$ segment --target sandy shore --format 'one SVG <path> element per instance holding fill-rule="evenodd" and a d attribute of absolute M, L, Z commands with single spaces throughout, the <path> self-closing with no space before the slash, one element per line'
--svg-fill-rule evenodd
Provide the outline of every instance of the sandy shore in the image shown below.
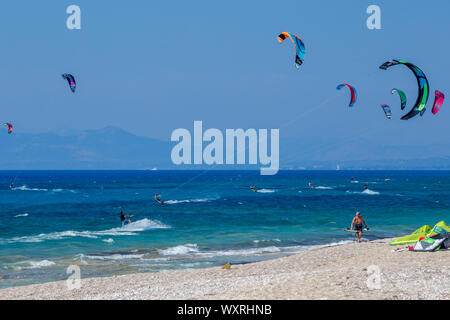
<path fill-rule="evenodd" d="M 283 258 L 255 263 L 240 265 L 234 265 L 228 270 L 223 270 L 219 267 L 204 269 L 157 273 L 148 273 L 82 280 L 80 289 L 69 290 L 65 281 L 0 290 L 0 299 L 450 299 L 450 250 L 429 253 L 411 252 L 407 251 L 393 252 L 386 239 L 358 244 L 354 243 L 331 247 L 320 248 Z M 367 280 L 375 278 L 374 268 L 370 266 L 377 266 L 381 273 L 378 289 L 376 281 L 371 283 L 376 287 L 368 288 Z"/>

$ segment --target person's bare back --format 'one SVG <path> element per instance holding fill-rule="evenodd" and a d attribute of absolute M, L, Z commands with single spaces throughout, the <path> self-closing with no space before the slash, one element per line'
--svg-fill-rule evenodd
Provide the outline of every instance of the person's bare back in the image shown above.
<path fill-rule="evenodd" d="M 356 235 L 358 243 L 360 243 L 362 235 L 363 229 L 363 223 L 366 229 L 368 229 L 367 225 L 364 219 L 358 211 L 352 221 L 351 228 L 349 229 L 357 231 L 356 232 L 355 235 Z"/>

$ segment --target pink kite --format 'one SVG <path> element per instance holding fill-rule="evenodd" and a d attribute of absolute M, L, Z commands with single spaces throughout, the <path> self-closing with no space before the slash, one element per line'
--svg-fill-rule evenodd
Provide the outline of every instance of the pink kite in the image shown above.
<path fill-rule="evenodd" d="M 444 95 L 444 94 L 437 90 L 435 92 L 435 99 L 433 104 L 432 113 L 435 114 L 439 111 L 444 101 L 445 96 Z"/>

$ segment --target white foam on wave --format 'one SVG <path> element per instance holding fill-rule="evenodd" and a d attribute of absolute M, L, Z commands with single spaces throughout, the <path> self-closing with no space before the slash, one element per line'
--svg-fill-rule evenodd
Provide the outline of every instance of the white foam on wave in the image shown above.
<path fill-rule="evenodd" d="M 71 189 L 64 189 L 59 188 L 55 189 L 52 189 L 51 191 L 56 193 L 63 192 L 67 192 L 76 193 L 76 191 Z"/>
<path fill-rule="evenodd" d="M 25 191 L 48 191 L 48 189 L 33 188 L 29 188 L 25 185 L 22 186 L 13 188 L 12 189 L 12 190 Z"/>
<path fill-rule="evenodd" d="M 233 250 L 213 251 L 209 252 L 205 252 L 199 253 L 199 255 L 208 256 L 249 256 L 262 254 L 269 253 L 276 253 L 281 252 L 281 248 L 274 246 L 267 246 L 269 247 L 255 248 L 239 249 Z"/>
<path fill-rule="evenodd" d="M 145 255 L 143 254 L 112 254 L 110 255 L 89 255 L 83 256 L 86 258 L 92 260 L 103 260 L 101 261 L 110 260 L 123 260 L 136 259 L 140 259 Z"/>
<path fill-rule="evenodd" d="M 172 255 L 184 255 L 189 254 L 198 253 L 199 251 L 197 244 L 186 244 L 184 245 L 180 245 L 172 247 L 170 247 L 166 249 L 158 249 L 158 253 L 165 256 Z"/>
<path fill-rule="evenodd" d="M 15 242 L 34 243 L 52 240 L 59 240 L 74 237 L 91 238 L 95 239 L 104 236 L 130 236 L 137 235 L 138 232 L 155 229 L 165 229 L 170 227 L 157 220 L 152 220 L 145 218 L 144 219 L 133 222 L 122 227 L 114 228 L 108 230 L 98 231 L 72 231 L 72 230 L 60 232 L 56 232 L 31 236 L 16 237 L 4 240 L 0 239 L 0 243 L 17 243 Z"/>
<path fill-rule="evenodd" d="M 202 202 L 207 202 L 212 200 L 210 199 L 188 199 L 184 200 L 168 200 L 163 202 L 166 204 L 177 204 L 181 203 Z"/>
<path fill-rule="evenodd" d="M 318 186 L 316 187 L 315 188 L 315 189 L 328 190 L 334 189 L 332 187 L 322 186 Z"/>
<path fill-rule="evenodd" d="M 114 240 L 111 238 L 106 239 L 102 240 L 103 242 L 110 243 L 114 243 Z"/>
<path fill-rule="evenodd" d="M 368 189 L 365 190 L 361 192 L 362 194 L 373 195 L 377 195 L 381 194 L 379 192 Z"/>
<path fill-rule="evenodd" d="M 12 265 L 12 268 L 17 271 L 29 269 L 38 269 L 55 265 L 55 262 L 48 260 L 43 260 L 41 261 L 23 261 L 16 263 Z"/>
<path fill-rule="evenodd" d="M 346 193 L 356 194 L 373 195 L 377 195 L 381 194 L 379 192 L 368 189 L 365 190 L 361 192 L 359 191 L 353 191 L 347 190 Z"/>
<path fill-rule="evenodd" d="M 276 192 L 276 190 L 270 189 L 259 189 L 261 190 L 257 190 L 257 192 L 262 193 L 272 193 Z"/>
<path fill-rule="evenodd" d="M 29 262 L 30 266 L 30 268 L 39 268 L 46 267 L 50 266 L 55 265 L 55 262 L 48 260 L 43 260 L 41 261 L 31 261 Z"/>
<path fill-rule="evenodd" d="M 27 213 L 23 213 L 25 214 L 19 214 L 14 216 L 15 218 L 22 217 L 26 217 L 30 214 Z"/>

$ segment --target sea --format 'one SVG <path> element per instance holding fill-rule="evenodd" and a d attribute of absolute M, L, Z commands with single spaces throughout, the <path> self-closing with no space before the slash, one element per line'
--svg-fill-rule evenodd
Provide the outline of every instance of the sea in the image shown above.
<path fill-rule="evenodd" d="M 320 247 L 355 242 L 355 234 L 344 230 L 349 227 L 356 211 L 360 211 L 370 229 L 363 236 L 363 241 L 406 235 L 425 224 L 432 226 L 441 220 L 450 221 L 450 171 L 281 171 L 275 176 L 261 176 L 258 171 L 224 171 L 142 170 L 138 171 L 0 171 L 0 288 L 34 284 L 68 279 L 74 270 L 68 267 L 77 264 L 82 278 L 99 277 L 145 272 L 159 272 L 220 266 L 229 262 L 233 265 L 277 258 Z M 131 223 L 122 225 L 119 215 L 120 210 L 130 217 Z M 161 195 L 163 205 L 154 200 L 155 193 Z M 255 192 L 249 188 L 255 184 Z M 309 188 L 310 181 L 315 189 Z"/>

